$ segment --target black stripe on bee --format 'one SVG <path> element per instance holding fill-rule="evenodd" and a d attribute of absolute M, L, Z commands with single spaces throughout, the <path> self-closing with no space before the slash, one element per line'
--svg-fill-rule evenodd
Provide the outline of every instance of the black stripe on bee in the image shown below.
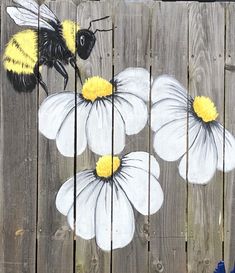
<path fill-rule="evenodd" d="M 10 71 L 7 71 L 7 76 L 9 80 L 13 85 L 15 90 L 19 92 L 32 92 L 35 87 L 36 87 L 37 83 L 37 79 L 35 75 L 33 74 L 18 74 L 14 72 Z"/>

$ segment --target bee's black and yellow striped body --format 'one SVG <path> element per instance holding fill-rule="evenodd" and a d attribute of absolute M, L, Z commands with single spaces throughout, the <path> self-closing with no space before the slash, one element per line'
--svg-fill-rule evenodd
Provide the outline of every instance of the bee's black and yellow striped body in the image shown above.
<path fill-rule="evenodd" d="M 17 25 L 22 26 L 28 26 L 34 29 L 27 29 L 16 34 L 12 37 L 6 47 L 4 55 L 4 66 L 7 72 L 8 77 L 15 89 L 20 92 L 24 91 L 29 92 L 35 88 L 38 82 L 44 89 L 47 93 L 47 86 L 43 81 L 40 72 L 40 67 L 44 65 L 55 68 L 64 78 L 64 88 L 66 87 L 68 79 L 68 75 L 63 65 L 71 64 L 81 81 L 79 69 L 76 64 L 76 53 L 81 59 L 86 60 L 90 55 L 96 41 L 95 34 L 98 31 L 111 31 L 96 29 L 95 32 L 90 31 L 91 23 L 108 18 L 108 16 L 91 21 L 88 29 L 80 29 L 79 25 L 73 21 L 67 20 L 60 22 L 54 13 L 49 9 L 47 5 L 43 4 L 40 7 L 35 0 L 12 0 L 19 6 L 11 7 L 7 7 L 7 12 Z"/>
<path fill-rule="evenodd" d="M 66 72 L 63 70 L 63 66 L 73 61 L 75 64 L 76 42 L 76 36 L 79 31 L 79 26 L 71 21 L 67 20 L 58 25 L 54 25 L 55 31 L 47 29 L 42 29 L 38 32 L 34 30 L 28 29 L 20 32 L 14 35 L 13 36 L 6 47 L 4 57 L 4 66 L 7 72 L 7 76 L 12 83 L 16 91 L 31 91 L 35 88 L 38 81 L 38 76 L 40 77 L 38 69 L 41 65 L 45 65 L 49 67 L 54 67 L 58 70 L 66 76 Z"/>
<path fill-rule="evenodd" d="M 4 66 L 7 72 L 7 76 L 12 83 L 16 91 L 32 91 L 35 87 L 37 83 L 36 75 L 34 73 L 35 66 L 37 62 L 38 58 L 38 41 L 37 32 L 33 30 L 25 30 L 18 33 L 13 36 L 6 47 L 4 57 Z"/>

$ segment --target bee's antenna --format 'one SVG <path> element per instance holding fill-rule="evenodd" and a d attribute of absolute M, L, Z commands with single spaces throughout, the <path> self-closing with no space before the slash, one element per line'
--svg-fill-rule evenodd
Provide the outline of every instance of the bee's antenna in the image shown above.
<path fill-rule="evenodd" d="M 112 29 L 97 29 L 94 31 L 94 35 L 96 32 L 106 32 L 114 30 Z"/>
<path fill-rule="evenodd" d="M 110 17 L 111 16 L 106 16 L 104 17 L 90 21 L 88 29 L 88 31 L 91 27 L 92 23 L 98 21 L 106 19 Z"/>

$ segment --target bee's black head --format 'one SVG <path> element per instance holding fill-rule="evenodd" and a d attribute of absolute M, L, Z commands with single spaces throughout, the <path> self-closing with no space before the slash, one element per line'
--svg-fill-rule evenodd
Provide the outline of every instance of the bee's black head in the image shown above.
<path fill-rule="evenodd" d="M 88 29 L 83 29 L 78 31 L 76 35 L 76 41 L 77 53 L 80 58 L 84 60 L 86 60 L 90 55 L 96 41 L 96 37 L 95 36 L 96 32 L 101 32 L 110 31 L 113 29 L 96 29 L 93 33 L 90 29 L 92 25 L 92 23 L 103 20 L 109 18 L 109 16 L 106 16 L 104 17 L 90 21 L 90 23 Z"/>
<path fill-rule="evenodd" d="M 95 34 L 91 31 L 87 29 L 81 29 L 83 30 L 79 30 L 76 35 L 76 43 L 77 53 L 80 58 L 84 60 L 86 60 L 90 55 L 96 41 L 96 39 Z"/>

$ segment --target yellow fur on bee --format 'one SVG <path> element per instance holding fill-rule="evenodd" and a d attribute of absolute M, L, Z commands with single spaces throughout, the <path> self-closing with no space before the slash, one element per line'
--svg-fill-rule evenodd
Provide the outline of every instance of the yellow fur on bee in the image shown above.
<path fill-rule="evenodd" d="M 74 54 L 75 54 L 76 48 L 76 34 L 77 32 L 80 28 L 80 26 L 74 22 L 69 20 L 66 20 L 62 22 L 62 35 L 64 39 L 69 50 Z"/>
<path fill-rule="evenodd" d="M 12 36 L 12 37 L 6 47 L 4 55 L 4 66 L 6 70 L 14 72 L 18 74 L 32 74 L 38 57 L 38 44 L 37 33 L 32 30 L 24 30 Z"/>

